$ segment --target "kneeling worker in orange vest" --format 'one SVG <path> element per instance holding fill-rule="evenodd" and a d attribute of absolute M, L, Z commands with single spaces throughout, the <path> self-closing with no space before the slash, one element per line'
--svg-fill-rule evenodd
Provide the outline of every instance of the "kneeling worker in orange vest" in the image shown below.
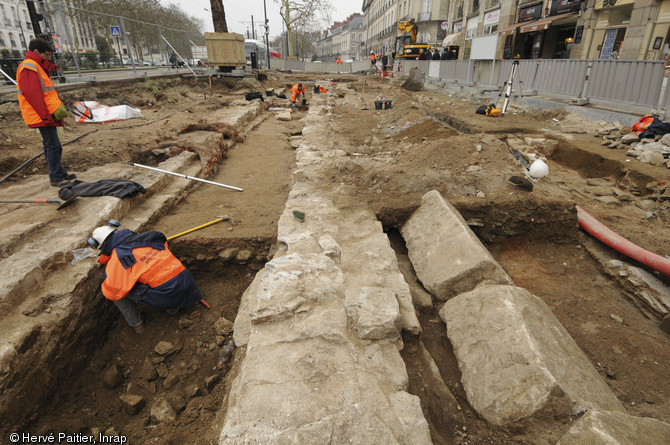
<path fill-rule="evenodd" d="M 101 287 L 103 295 L 109 300 L 113 301 L 124 317 L 127 323 L 138 333 L 143 333 L 143 318 L 135 303 L 142 303 L 163 310 L 174 310 L 187 307 L 203 299 L 200 291 L 192 275 L 168 249 L 165 235 L 159 232 L 151 231 L 138 234 L 128 229 L 117 231 L 118 221 L 112 220 L 107 225 L 96 228 L 88 242 L 90 246 L 100 250 L 98 263 L 105 264 L 104 280 Z"/>
<path fill-rule="evenodd" d="M 299 84 L 294 85 L 291 90 L 291 101 L 292 107 L 295 107 L 295 103 L 297 98 L 300 94 L 302 94 L 303 102 L 305 101 L 305 89 L 303 84 L 299 82 Z"/>

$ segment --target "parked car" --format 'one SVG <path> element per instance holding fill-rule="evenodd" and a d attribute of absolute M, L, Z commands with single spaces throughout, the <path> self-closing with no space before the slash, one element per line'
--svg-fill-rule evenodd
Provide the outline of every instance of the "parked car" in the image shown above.
<path fill-rule="evenodd" d="M 151 62 L 146 60 L 140 61 L 136 59 L 129 59 L 131 58 L 125 59 L 124 57 L 123 61 L 123 65 L 133 65 L 133 60 L 135 65 L 140 66 L 151 66 Z"/>

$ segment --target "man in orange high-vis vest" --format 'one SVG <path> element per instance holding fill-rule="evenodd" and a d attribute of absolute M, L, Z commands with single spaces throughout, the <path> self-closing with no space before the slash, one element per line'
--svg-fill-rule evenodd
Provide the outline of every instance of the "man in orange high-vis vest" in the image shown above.
<path fill-rule="evenodd" d="M 154 231 L 136 233 L 128 229 L 117 231 L 118 221 L 111 220 L 108 225 L 96 228 L 88 242 L 91 247 L 101 249 L 98 263 L 106 265 L 101 290 L 106 299 L 113 301 L 124 317 L 127 323 L 139 334 L 143 331 L 143 318 L 135 303 L 141 303 L 162 310 L 175 310 L 189 306 L 203 299 L 202 295 L 192 275 L 170 251 L 164 234 Z"/>
<path fill-rule="evenodd" d="M 305 89 L 303 84 L 299 82 L 299 84 L 294 85 L 291 90 L 291 103 L 294 108 L 295 106 L 296 100 L 301 93 L 304 101 L 305 97 Z"/>
<path fill-rule="evenodd" d="M 29 128 L 38 128 L 42 136 L 44 153 L 48 169 L 51 185 L 60 187 L 77 176 L 73 174 L 68 174 L 61 164 L 62 146 L 57 134 L 57 126 L 63 126 L 62 119 L 58 120 L 54 117 L 54 113 L 60 108 L 64 106 L 49 75 L 49 71 L 54 71 L 58 68 L 49 60 L 53 52 L 51 45 L 44 39 L 37 38 L 30 41 L 29 48 L 24 60 L 18 67 L 16 76 L 19 104 L 22 116 Z"/>

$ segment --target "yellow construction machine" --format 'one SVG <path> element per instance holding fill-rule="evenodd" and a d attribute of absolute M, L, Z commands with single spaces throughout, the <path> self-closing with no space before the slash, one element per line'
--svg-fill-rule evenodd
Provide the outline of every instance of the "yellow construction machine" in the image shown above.
<path fill-rule="evenodd" d="M 406 34 L 397 37 L 395 44 L 395 58 L 404 58 L 415 59 L 419 56 L 421 48 L 425 51 L 429 50 L 429 45 L 424 43 L 416 43 L 418 30 L 418 27 L 415 22 L 414 18 L 407 21 L 397 21 L 398 29 Z"/>

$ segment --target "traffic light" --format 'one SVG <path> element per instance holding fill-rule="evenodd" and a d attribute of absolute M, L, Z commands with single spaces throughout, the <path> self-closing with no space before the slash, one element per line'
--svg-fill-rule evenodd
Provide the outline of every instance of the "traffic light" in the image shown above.
<path fill-rule="evenodd" d="M 28 9 L 29 14 L 33 30 L 37 38 L 38 37 L 44 37 L 39 22 L 44 20 L 44 16 L 42 14 L 38 13 L 35 6 L 35 2 L 32 0 L 26 0 L 26 4 Z"/>

